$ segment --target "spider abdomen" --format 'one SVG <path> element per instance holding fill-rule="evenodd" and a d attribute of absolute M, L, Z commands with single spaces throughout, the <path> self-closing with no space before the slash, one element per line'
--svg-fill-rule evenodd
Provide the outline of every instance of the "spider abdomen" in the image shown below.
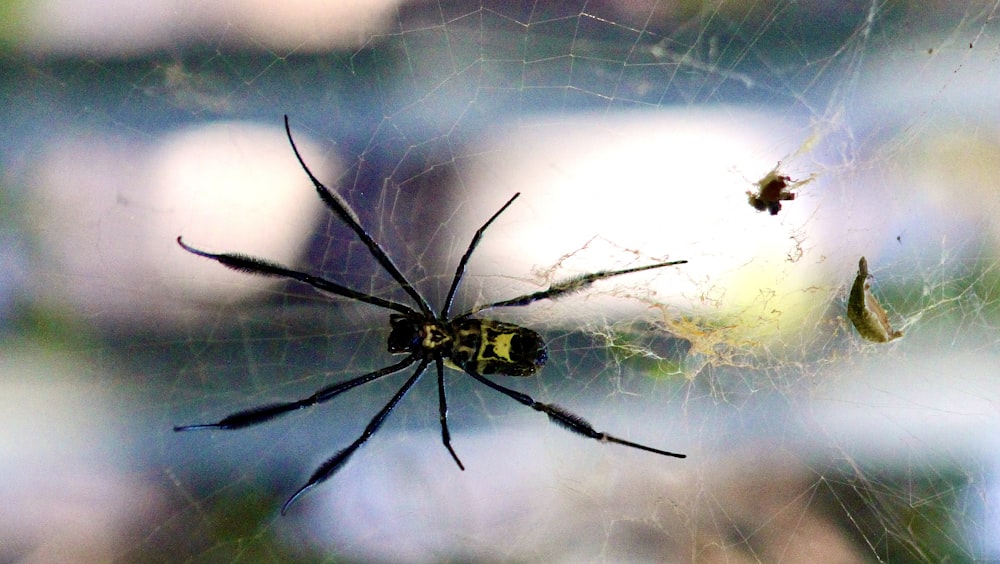
<path fill-rule="evenodd" d="M 547 362 L 547 351 L 545 343 L 537 332 L 513 324 L 489 320 L 465 318 L 452 322 L 449 326 L 449 331 L 452 337 L 450 361 L 465 370 L 470 370 L 480 375 L 497 374 L 512 376 L 532 376 Z"/>

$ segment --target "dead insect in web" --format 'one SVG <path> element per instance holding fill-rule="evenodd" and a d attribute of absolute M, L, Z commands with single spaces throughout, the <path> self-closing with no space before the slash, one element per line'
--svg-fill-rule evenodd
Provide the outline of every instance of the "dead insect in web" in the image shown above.
<path fill-rule="evenodd" d="M 782 208 L 781 202 L 795 200 L 796 194 L 790 190 L 796 188 L 811 180 L 812 178 L 801 181 L 793 181 L 789 176 L 778 174 L 779 163 L 775 167 L 756 183 L 757 191 L 747 191 L 748 203 L 758 211 L 769 211 L 770 215 L 777 215 Z"/>
<path fill-rule="evenodd" d="M 848 317 L 860 335 L 867 340 L 874 342 L 887 342 L 903 336 L 902 332 L 894 329 L 890 326 L 886 313 L 870 290 L 868 267 L 865 257 L 861 257 L 859 261 L 859 269 L 850 293 L 847 312 Z"/>

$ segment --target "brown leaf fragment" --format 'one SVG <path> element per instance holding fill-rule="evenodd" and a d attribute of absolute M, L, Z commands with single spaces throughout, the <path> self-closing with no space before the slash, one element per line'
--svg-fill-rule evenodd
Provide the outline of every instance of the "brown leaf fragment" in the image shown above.
<path fill-rule="evenodd" d="M 892 329 L 885 311 L 870 290 L 868 267 L 865 257 L 861 257 L 859 261 L 859 269 L 851 290 L 848 302 L 847 314 L 849 319 L 863 338 L 873 342 L 887 342 L 903 336 L 903 332 Z"/>

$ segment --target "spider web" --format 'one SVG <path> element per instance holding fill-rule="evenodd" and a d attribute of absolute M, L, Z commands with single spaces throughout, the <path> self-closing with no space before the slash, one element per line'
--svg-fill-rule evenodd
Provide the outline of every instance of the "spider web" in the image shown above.
<path fill-rule="evenodd" d="M 182 560 L 493 560 L 966 561 L 999 558 L 995 439 L 1000 307 L 997 87 L 998 3 L 919 4 L 862 2 L 826 7 L 789 4 L 608 2 L 425 2 L 356 10 L 337 19 L 303 3 L 261 22 L 249 6 L 211 17 L 193 6 L 146 14 L 155 33 L 139 33 L 113 19 L 97 37 L 26 23 L 5 56 L 6 151 L 4 323 L 5 509 L 0 559 Z M 460 290 L 455 311 L 531 292 L 584 273 L 682 259 L 688 264 L 606 280 L 565 299 L 481 314 L 541 331 L 551 360 L 537 378 L 494 380 L 583 416 L 601 431 L 689 456 L 680 461 L 580 438 L 453 370 L 446 373 L 452 443 L 467 468 L 461 472 L 441 445 L 434 372 L 429 372 L 346 467 L 279 517 L 278 508 L 321 462 L 351 442 L 406 378 L 405 372 L 356 389 L 322 406 L 237 432 L 173 433 L 173 425 L 209 422 L 250 406 L 305 397 L 319 388 L 396 362 L 385 350 L 389 313 L 287 283 L 235 273 L 178 249 L 174 238 L 210 252 L 239 251 L 315 272 L 356 289 L 413 305 L 347 227 L 323 208 L 289 149 L 280 124 L 284 113 L 309 168 L 342 197 L 432 306 L 439 308 L 473 232 L 515 192 L 522 194 L 486 233 Z M 904 338 L 883 344 L 862 340 L 846 318 L 847 298 L 861 255 L 868 261 L 873 293 Z M 769 176 L 787 176 L 794 196 L 773 216 L 747 204 Z"/>

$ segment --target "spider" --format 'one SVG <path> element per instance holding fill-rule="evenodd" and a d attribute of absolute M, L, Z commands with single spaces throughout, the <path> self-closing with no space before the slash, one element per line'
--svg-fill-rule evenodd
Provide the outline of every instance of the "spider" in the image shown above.
<path fill-rule="evenodd" d="M 374 416 L 357 439 L 321 464 L 304 484 L 288 498 L 281 508 L 282 516 L 304 494 L 328 479 L 344 466 L 353 453 L 376 433 L 387 417 L 432 363 L 436 365 L 441 436 L 444 446 L 462 471 L 464 466 L 452 446 L 447 423 L 447 404 L 444 380 L 444 365 L 460 369 L 482 384 L 522 404 L 547 415 L 552 422 L 585 437 L 626 446 L 670 457 L 685 458 L 684 454 L 669 452 L 619 438 L 596 430 L 585 419 L 556 405 L 536 401 L 528 395 L 494 382 L 485 375 L 532 376 L 547 362 L 548 352 L 542 337 L 534 331 L 514 324 L 473 317 L 477 313 L 494 308 L 524 306 L 540 300 L 552 300 L 583 289 L 596 281 L 627 274 L 687 263 L 680 260 L 618 270 L 605 270 L 582 275 L 551 285 L 548 289 L 476 307 L 457 315 L 451 314 L 452 304 L 472 255 L 487 229 L 521 195 L 517 192 L 476 231 L 459 263 L 443 306 L 438 314 L 413 286 L 381 247 L 363 227 L 344 201 L 320 182 L 307 167 L 294 142 L 287 114 L 284 119 L 286 134 L 297 159 L 327 207 L 354 231 L 380 265 L 412 299 L 417 308 L 355 290 L 318 276 L 294 270 L 268 260 L 234 253 L 214 254 L 190 246 L 178 237 L 177 242 L 187 252 L 216 261 L 228 268 L 255 275 L 292 279 L 321 291 L 391 310 L 387 352 L 407 355 L 401 361 L 357 377 L 319 389 L 310 396 L 292 401 L 262 405 L 235 412 L 214 423 L 174 426 L 177 432 L 212 429 L 232 430 L 260 424 L 292 411 L 326 402 L 346 391 L 417 364 L 416 369 L 395 394 Z"/>

